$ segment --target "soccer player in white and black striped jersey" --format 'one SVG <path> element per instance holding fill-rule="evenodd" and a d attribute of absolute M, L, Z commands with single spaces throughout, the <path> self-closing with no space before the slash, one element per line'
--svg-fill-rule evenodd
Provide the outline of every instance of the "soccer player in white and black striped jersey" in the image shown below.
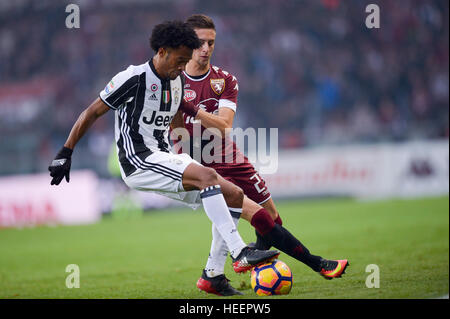
<path fill-rule="evenodd" d="M 122 178 L 129 187 L 139 190 L 155 192 L 183 202 L 194 207 L 202 203 L 207 215 L 217 228 L 227 245 L 232 256 L 234 269 L 237 273 L 243 269 L 269 261 L 277 257 L 280 253 L 275 250 L 260 250 L 248 247 L 243 241 L 232 219 L 228 207 L 242 208 L 244 195 L 240 188 L 225 180 L 212 169 L 201 165 L 186 154 L 175 154 L 171 152 L 168 139 L 169 125 L 177 112 L 194 113 L 198 112 L 198 108 L 190 104 L 183 103 L 183 79 L 180 75 L 191 58 L 193 50 L 199 48 L 201 43 L 193 29 L 185 23 L 176 21 L 169 21 L 158 25 L 153 29 L 149 44 L 156 54 L 147 62 L 136 66 L 132 65 L 112 78 L 93 103 L 83 111 L 75 123 L 66 142 L 49 167 L 50 174 L 52 178 L 51 184 L 59 185 L 64 176 L 69 183 L 70 175 L 71 157 L 74 147 L 94 122 L 111 109 L 115 111 L 115 134 Z"/>

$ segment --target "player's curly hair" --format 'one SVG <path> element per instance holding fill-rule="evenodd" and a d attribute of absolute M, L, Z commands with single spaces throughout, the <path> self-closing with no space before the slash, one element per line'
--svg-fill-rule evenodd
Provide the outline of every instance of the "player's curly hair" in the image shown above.
<path fill-rule="evenodd" d="M 152 32 L 150 39 L 150 47 L 156 52 L 161 48 L 178 48 L 181 46 L 185 46 L 193 50 L 200 48 L 201 42 L 198 38 L 195 32 L 188 24 L 177 20 L 172 21 L 166 21 L 162 23 L 155 26 Z"/>

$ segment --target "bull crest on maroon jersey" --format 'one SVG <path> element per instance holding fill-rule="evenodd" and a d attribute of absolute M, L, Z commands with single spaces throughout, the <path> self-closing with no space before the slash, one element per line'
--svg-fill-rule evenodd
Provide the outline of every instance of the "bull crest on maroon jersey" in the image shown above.
<path fill-rule="evenodd" d="M 222 77 L 221 79 L 210 79 L 210 82 L 212 90 L 218 95 L 219 95 L 224 91 L 225 85 L 225 81 Z"/>

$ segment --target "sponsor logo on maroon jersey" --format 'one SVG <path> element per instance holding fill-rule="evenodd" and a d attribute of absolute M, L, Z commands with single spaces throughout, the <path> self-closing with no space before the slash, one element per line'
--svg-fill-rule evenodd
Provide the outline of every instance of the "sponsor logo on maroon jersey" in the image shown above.
<path fill-rule="evenodd" d="M 188 89 L 184 91 L 186 92 L 185 93 L 184 97 L 186 101 L 191 101 L 195 99 L 196 97 L 196 92 L 194 90 Z"/>
<path fill-rule="evenodd" d="M 224 91 L 225 85 L 225 81 L 222 77 L 221 79 L 210 79 L 210 82 L 212 90 L 218 95 L 219 95 Z"/>

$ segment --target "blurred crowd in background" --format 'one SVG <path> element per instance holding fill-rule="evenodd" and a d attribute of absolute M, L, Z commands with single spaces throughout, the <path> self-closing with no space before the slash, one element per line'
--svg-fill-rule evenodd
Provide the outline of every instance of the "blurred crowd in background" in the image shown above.
<path fill-rule="evenodd" d="M 114 75 L 131 64 L 142 64 L 154 54 L 149 47 L 149 39 L 153 26 L 165 20 L 184 19 L 194 13 L 203 13 L 213 17 L 217 31 L 216 47 L 212 62 L 236 76 L 239 82 L 238 107 L 234 127 L 278 128 L 280 148 L 303 148 L 354 143 L 399 142 L 414 139 L 449 138 L 449 2 L 442 0 L 385 0 L 381 1 L 299 0 L 231 0 L 211 1 L 189 0 L 141 0 L 41 1 L 19 0 L 0 3 L 0 175 L 38 172 L 44 171 L 65 141 L 76 118 L 96 97 Z M 108 175 L 106 161 L 113 142 L 113 112 L 107 112 L 80 142 L 73 156 L 73 168 L 92 168 L 102 175 Z M 79 4 L 81 17 L 79 29 L 66 29 L 66 6 L 70 3 Z M 365 24 L 367 14 L 364 9 L 371 2 L 380 6 L 380 29 L 368 29 Z"/>

